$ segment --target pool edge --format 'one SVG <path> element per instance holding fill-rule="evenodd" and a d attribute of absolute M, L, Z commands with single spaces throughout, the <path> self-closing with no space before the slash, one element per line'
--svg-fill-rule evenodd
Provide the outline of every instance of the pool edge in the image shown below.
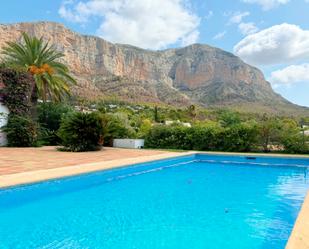
<path fill-rule="evenodd" d="M 287 245 L 286 245 L 285 249 L 309 249 L 309 190 L 303 203 L 300 211 L 298 215 L 292 231 L 289 238 Z"/>
<path fill-rule="evenodd" d="M 120 159 L 116 160 L 104 161 L 92 163 L 81 164 L 72 166 L 67 166 L 55 168 L 39 170 L 25 172 L 5 175 L 0 175 L 0 189 L 5 188 L 28 184 L 36 183 L 44 181 L 49 180 L 67 177 L 90 173 L 99 171 L 128 166 L 133 164 L 144 163 L 159 160 L 172 158 L 182 156 L 187 156 L 197 154 L 194 152 L 170 152 L 172 153 L 147 156 L 142 156 L 131 158 Z"/>
<path fill-rule="evenodd" d="M 217 151 L 219 152 L 213 151 L 193 151 L 197 154 L 212 155 L 227 155 L 234 156 L 232 155 L 239 156 L 247 156 L 266 157 L 279 157 L 290 158 L 305 159 L 309 159 L 309 155 L 305 155 L 301 154 L 302 155 L 294 154 L 289 154 L 271 153 L 263 153 L 245 152 L 223 152 Z"/>

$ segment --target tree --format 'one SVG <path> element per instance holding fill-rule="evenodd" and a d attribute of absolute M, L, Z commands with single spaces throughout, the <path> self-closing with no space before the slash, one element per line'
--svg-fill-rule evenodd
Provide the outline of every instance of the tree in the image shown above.
<path fill-rule="evenodd" d="M 221 124 L 223 127 L 227 127 L 233 125 L 239 124 L 241 122 L 239 114 L 235 112 L 233 112 L 229 110 L 223 110 L 219 115 L 219 120 Z"/>
<path fill-rule="evenodd" d="M 197 115 L 196 109 L 196 106 L 195 105 L 191 105 L 188 107 L 188 111 L 190 118 L 193 118 L 191 119 L 195 120 Z"/>
<path fill-rule="evenodd" d="M 142 138 L 146 137 L 149 132 L 150 131 L 152 126 L 152 122 L 148 119 L 146 119 L 142 120 L 139 130 L 138 135 L 138 136 Z"/>
<path fill-rule="evenodd" d="M 158 123 L 159 121 L 160 123 L 160 120 L 158 112 L 158 108 L 159 107 L 155 106 L 154 111 L 154 121 Z"/>
<path fill-rule="evenodd" d="M 47 42 L 44 42 L 42 37 L 39 39 L 35 37 L 31 37 L 24 33 L 22 34 L 23 42 L 8 42 L 1 53 L 5 55 L 5 61 L 8 66 L 17 68 L 21 68 L 32 74 L 35 80 L 35 83 L 32 88 L 32 96 L 33 102 L 37 102 L 37 97 L 42 98 L 44 102 L 48 99 L 58 101 L 66 95 L 69 95 L 69 88 L 70 84 L 75 84 L 75 81 L 69 73 L 68 67 L 58 60 L 64 56 L 64 54 L 58 51 L 51 45 Z"/>
<path fill-rule="evenodd" d="M 258 126 L 259 139 L 262 146 L 264 152 L 269 152 L 269 145 L 275 141 L 278 140 L 280 127 L 280 123 L 278 119 L 269 117 L 265 114 L 264 114 Z"/>

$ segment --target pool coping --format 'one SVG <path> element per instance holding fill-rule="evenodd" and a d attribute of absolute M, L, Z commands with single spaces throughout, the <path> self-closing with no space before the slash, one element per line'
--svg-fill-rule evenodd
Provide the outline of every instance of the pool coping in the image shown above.
<path fill-rule="evenodd" d="M 308 192 L 304 201 L 302 205 L 301 210 L 299 213 L 297 218 L 285 249 L 309 249 L 309 192 Z"/>
<path fill-rule="evenodd" d="M 245 156 L 275 157 L 298 158 L 302 158 L 309 159 L 309 156 L 303 155 L 270 154 L 254 153 L 239 153 L 217 152 L 188 151 L 190 152 L 171 152 L 167 154 L 163 154 L 147 156 L 141 156 L 133 158 L 128 158 L 124 159 L 82 164 L 72 166 L 68 166 L 49 169 L 39 170 L 6 175 L 0 175 L 0 189 L 3 188 L 27 184 L 40 182 L 48 180 L 84 174 L 99 171 L 122 167 L 128 166 L 133 164 L 149 162 L 157 160 L 167 159 L 182 156 L 187 156 L 196 154 L 213 155 L 232 155 Z M 309 190 L 297 218 L 285 249 L 309 249 Z"/>
<path fill-rule="evenodd" d="M 10 187 L 21 185 L 36 183 L 48 180 L 56 179 L 60 178 L 73 176 L 95 172 L 109 169 L 118 168 L 140 163 L 144 163 L 159 160 L 172 158 L 180 156 L 184 156 L 196 154 L 192 152 L 171 152 L 171 153 L 143 156 L 121 159 L 105 161 L 91 163 L 79 164 L 72 166 L 67 166 L 47 169 L 37 170 L 11 174 L 4 175 L 0 175 L 0 189 Z"/>

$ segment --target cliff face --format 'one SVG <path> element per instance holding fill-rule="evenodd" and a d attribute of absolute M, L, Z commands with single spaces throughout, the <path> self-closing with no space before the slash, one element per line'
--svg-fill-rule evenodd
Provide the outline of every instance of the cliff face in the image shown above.
<path fill-rule="evenodd" d="M 74 94 L 89 98 L 103 96 L 118 96 L 123 99 L 128 100 L 150 102 L 159 102 L 177 105 L 187 105 L 191 103 L 197 103 L 205 106 L 253 103 L 271 104 L 290 104 L 287 101 L 273 91 L 270 85 L 259 70 L 246 64 L 232 54 L 210 46 L 197 44 L 183 48 L 158 51 L 150 51 L 127 45 L 114 44 L 97 37 L 80 35 L 66 28 L 60 24 L 48 22 L 41 22 L 37 23 L 21 23 L 9 25 L 0 25 L 0 49 L 4 46 L 6 41 L 13 41 L 20 40 L 22 31 L 48 40 L 66 55 L 64 60 L 74 74 L 78 81 L 78 85 L 72 90 Z"/>

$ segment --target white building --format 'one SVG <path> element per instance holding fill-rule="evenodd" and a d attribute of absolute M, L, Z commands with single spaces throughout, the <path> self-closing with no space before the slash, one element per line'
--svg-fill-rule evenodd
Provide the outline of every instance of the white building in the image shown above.
<path fill-rule="evenodd" d="M 303 125 L 304 133 L 305 136 L 309 136 L 309 126 L 307 125 Z"/>
<path fill-rule="evenodd" d="M 3 131 L 2 133 L 2 129 L 7 123 L 9 111 L 7 107 L 5 106 L 0 102 L 0 146 L 5 146 L 7 143 L 6 135 Z"/>
<path fill-rule="evenodd" d="M 165 125 L 169 126 L 170 125 L 176 124 L 181 125 L 187 127 L 191 127 L 191 123 L 182 122 L 178 120 L 176 121 L 165 121 Z"/>

